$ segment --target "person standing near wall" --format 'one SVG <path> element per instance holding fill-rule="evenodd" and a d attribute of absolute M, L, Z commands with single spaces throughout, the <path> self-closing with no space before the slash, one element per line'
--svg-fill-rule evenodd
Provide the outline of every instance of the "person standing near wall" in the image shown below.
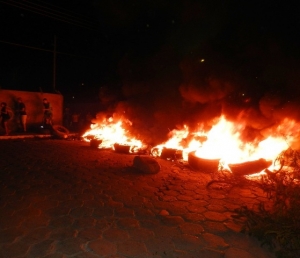
<path fill-rule="evenodd" d="M 74 132 L 78 132 L 79 130 L 79 124 L 80 114 L 78 112 L 74 111 L 72 115 L 72 119 L 71 126 L 72 124 L 72 129 Z"/>
<path fill-rule="evenodd" d="M 18 111 L 20 122 L 20 123 L 22 127 L 23 132 L 26 132 L 27 130 L 26 126 L 27 118 L 26 107 L 21 98 L 18 98 Z"/>
<path fill-rule="evenodd" d="M 8 126 L 8 121 L 10 120 L 11 116 L 8 110 L 7 104 L 6 102 L 2 102 L 1 105 L 1 109 L 0 113 L 1 119 L 1 125 L 5 130 L 5 135 L 9 135 L 10 132 Z"/>
<path fill-rule="evenodd" d="M 71 124 L 71 115 L 70 108 L 66 107 L 63 114 L 63 125 L 67 128 L 69 129 Z"/>
<path fill-rule="evenodd" d="M 52 108 L 50 104 L 46 98 L 43 99 L 44 113 L 44 126 L 48 125 L 52 126 Z"/>

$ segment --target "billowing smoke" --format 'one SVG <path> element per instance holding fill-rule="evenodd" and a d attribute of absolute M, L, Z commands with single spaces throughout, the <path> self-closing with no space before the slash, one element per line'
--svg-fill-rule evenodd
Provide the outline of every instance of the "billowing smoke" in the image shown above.
<path fill-rule="evenodd" d="M 166 6 L 160 10 L 160 24 L 154 22 L 158 17 L 154 16 L 145 23 L 146 27 L 137 31 L 143 31 L 140 37 L 132 37 L 130 42 L 125 43 L 129 46 L 119 62 L 120 89 L 122 97 L 116 98 L 107 98 L 110 112 L 124 116 L 132 122 L 130 130 L 135 136 L 148 143 L 157 144 L 167 139 L 168 132 L 176 128 L 181 128 L 184 124 L 193 130 L 201 127 L 207 130 L 212 126 L 214 119 L 224 115 L 228 120 L 238 123 L 243 124 L 245 129 L 242 133 L 243 140 L 250 141 L 266 136 L 266 132 L 274 130 L 286 117 L 300 121 L 299 61 L 291 54 L 292 49 L 280 41 L 276 34 L 260 33 L 268 27 L 262 27 L 264 15 L 253 19 L 256 8 L 249 3 L 247 10 L 251 15 L 244 15 L 242 6 L 236 5 L 232 11 L 232 6 L 200 5 L 195 2 L 192 6 L 179 5 L 174 14 L 165 15 L 168 9 Z M 284 20 L 279 20 L 277 14 L 273 20 L 284 25 Z M 231 19 L 235 14 L 241 23 L 237 23 Z M 139 24 L 143 24 L 145 17 L 140 17 Z M 154 37 L 159 29 L 159 37 Z M 263 7 L 269 10 L 268 3 Z M 132 41 L 136 42 L 133 47 Z"/>
<path fill-rule="evenodd" d="M 262 138 L 286 118 L 290 118 L 296 120 L 300 120 L 300 110 L 298 100 L 298 93 L 292 82 L 283 89 L 279 89 L 270 83 L 270 87 L 260 88 L 262 84 L 268 82 L 249 82 L 240 75 L 224 65 L 216 65 L 207 61 L 195 60 L 181 61 L 177 68 L 173 65 L 171 70 L 162 69 L 165 73 L 159 76 L 155 66 L 159 63 L 161 56 L 157 56 L 158 61 L 148 60 L 143 68 L 125 58 L 120 64 L 120 73 L 122 78 L 121 91 L 110 90 L 108 94 L 101 90 L 103 103 L 104 101 L 107 107 L 108 114 L 117 117 L 123 117 L 131 121 L 129 131 L 136 137 L 149 144 L 158 144 L 167 140 L 168 134 L 172 129 L 179 129 L 187 124 L 193 131 L 200 127 L 208 131 L 213 124 L 214 119 L 224 115 L 226 119 L 244 125 L 242 136 L 244 141 L 252 141 Z"/>

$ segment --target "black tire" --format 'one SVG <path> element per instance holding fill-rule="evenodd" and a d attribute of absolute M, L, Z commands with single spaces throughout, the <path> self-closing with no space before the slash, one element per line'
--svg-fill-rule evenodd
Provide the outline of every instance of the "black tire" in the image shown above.
<path fill-rule="evenodd" d="M 100 148 L 99 147 L 102 142 L 102 140 L 98 139 L 91 139 L 90 142 L 90 147 L 98 149 L 96 148 Z"/>
<path fill-rule="evenodd" d="M 68 138 L 69 133 L 70 133 L 68 129 L 63 126 L 59 125 L 54 125 L 52 126 L 53 134 L 53 135 L 61 139 L 65 139 Z"/>
<path fill-rule="evenodd" d="M 268 168 L 272 163 L 272 161 L 268 161 L 264 159 L 260 159 L 258 160 L 250 161 L 242 163 L 230 164 L 228 164 L 229 167 L 234 175 L 240 176 L 245 175 L 254 174 L 260 172 L 264 169 Z"/>
<path fill-rule="evenodd" d="M 190 152 L 188 156 L 188 162 L 191 167 L 195 170 L 206 173 L 217 172 L 218 170 L 220 159 L 208 159 L 200 158 L 195 155 L 195 152 Z"/>
<path fill-rule="evenodd" d="M 130 150 L 131 146 L 127 145 L 121 145 L 116 143 L 115 142 L 114 147 L 115 152 L 122 153 L 126 153 L 126 154 L 130 153 Z"/>

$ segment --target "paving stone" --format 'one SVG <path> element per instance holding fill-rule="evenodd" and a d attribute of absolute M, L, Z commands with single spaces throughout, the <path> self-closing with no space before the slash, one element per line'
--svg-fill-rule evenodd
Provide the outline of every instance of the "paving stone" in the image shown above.
<path fill-rule="evenodd" d="M 197 253 L 200 254 L 196 257 L 211 258 L 224 258 L 224 251 L 220 250 L 218 250 L 207 248 L 203 248 L 202 250 Z M 236 258 L 241 258 L 237 256 Z"/>
<path fill-rule="evenodd" d="M 80 194 L 80 198 L 76 198 L 82 200 L 85 202 L 85 201 L 94 200 L 94 195 L 93 193 L 89 193 L 84 190 L 82 194 Z"/>
<path fill-rule="evenodd" d="M 133 229 L 128 231 L 129 234 L 131 239 L 137 241 L 145 241 L 149 239 L 154 237 L 154 232 L 151 230 L 143 228 L 136 228 L 138 229 Z"/>
<path fill-rule="evenodd" d="M 206 242 L 208 247 L 211 248 L 219 250 L 223 250 L 228 248 L 229 246 L 222 237 L 218 236 L 214 234 L 208 233 L 203 233 L 201 236 L 205 241 Z"/>
<path fill-rule="evenodd" d="M 75 256 L 71 256 L 71 257 L 82 258 L 99 258 L 99 255 L 95 254 L 91 252 L 79 252 L 78 254 L 77 252 Z M 63 258 L 67 257 L 65 255 L 64 254 Z M 111 257 L 109 256 L 108 256 L 106 257 Z"/>
<path fill-rule="evenodd" d="M 12 187 L 4 187 L 6 188 L 2 188 L 1 191 L 1 195 L 7 197 L 5 198 L 9 198 L 9 196 L 14 195 L 16 193 L 16 189 Z"/>
<path fill-rule="evenodd" d="M 50 234 L 49 238 L 58 241 L 63 241 L 63 240 L 71 238 L 78 234 L 76 229 L 74 229 L 70 226 L 65 226 L 67 227 L 56 228 L 52 229 L 51 233 Z"/>
<path fill-rule="evenodd" d="M 46 198 L 47 197 L 43 195 L 39 195 L 33 194 L 35 195 L 25 195 L 24 198 L 25 199 L 30 203 L 33 205 L 37 204 L 35 203 L 39 203 L 43 204 L 45 202 Z M 56 200 L 51 199 L 54 201 Z"/>
<path fill-rule="evenodd" d="M 238 233 L 236 222 L 231 216 L 234 210 L 247 202 L 253 206 L 262 201 L 267 201 L 265 196 L 260 190 L 245 186 L 227 191 L 207 189 L 206 185 L 211 179 L 211 175 L 184 169 L 169 161 L 161 160 L 161 172 L 153 175 L 143 175 L 134 173 L 131 167 L 133 156 L 106 150 L 94 150 L 81 141 L 64 141 L 51 139 L 43 141 L 9 142 L 0 141 L 0 147 L 6 149 L 5 156 L 0 165 L 0 191 L 5 193 L 5 199 L 0 199 L 0 257 L 21 258 L 30 258 L 40 251 L 46 258 L 93 258 L 97 257 L 114 258 L 164 258 L 197 258 L 201 257 L 214 258 L 222 257 L 229 248 L 243 250 L 238 255 L 249 254 L 255 257 L 274 258 L 271 254 L 262 248 L 259 242 L 243 234 Z M 24 157 L 21 165 L 15 162 L 15 154 Z M 161 210 L 165 210 L 169 213 L 168 217 L 159 215 Z M 49 149 L 49 155 L 43 155 L 45 148 Z"/>
<path fill-rule="evenodd" d="M 172 238 L 174 239 L 172 239 L 176 248 L 176 249 L 188 251 L 191 250 L 198 250 L 203 248 L 206 244 L 204 240 L 196 236 L 191 235 L 187 234 L 180 234 L 182 235 L 177 235 Z"/>
<path fill-rule="evenodd" d="M 227 195 L 216 192 L 210 192 L 209 195 L 210 198 L 217 199 L 224 199 L 227 197 L 225 196 Z"/>
<path fill-rule="evenodd" d="M 80 230 L 79 231 L 77 235 L 79 235 L 77 236 L 83 239 L 90 240 L 88 241 L 93 240 L 100 239 L 102 235 L 103 230 L 93 227 L 91 228 L 87 228 Z"/>
<path fill-rule="evenodd" d="M 144 253 L 142 253 L 137 255 L 137 256 L 134 257 L 136 258 L 161 258 L 163 257 L 157 254 L 152 254 L 148 252 Z M 166 256 L 166 255 L 165 253 L 165 257 L 172 257 L 170 256 Z"/>
<path fill-rule="evenodd" d="M 205 221 L 206 219 L 202 214 L 198 213 L 185 213 L 187 214 L 183 214 L 182 216 L 185 220 L 193 222 L 196 222 Z M 205 208 L 202 209 L 206 210 Z"/>
<path fill-rule="evenodd" d="M 91 227 L 95 226 L 97 221 L 95 218 L 91 217 L 83 217 L 75 219 L 72 225 L 72 227 L 78 229 L 78 230 Z"/>
<path fill-rule="evenodd" d="M 96 218 L 110 217 L 113 216 L 114 212 L 115 211 L 111 208 L 109 207 L 105 207 L 101 208 L 102 207 L 94 209 L 92 216 Z"/>
<path fill-rule="evenodd" d="M 204 215 L 206 219 L 213 221 L 221 221 L 221 222 L 226 220 L 227 218 L 227 216 L 222 213 L 211 211 L 207 211 L 202 214 Z"/>
<path fill-rule="evenodd" d="M 189 212 L 195 213 L 199 213 L 199 214 L 204 212 L 207 211 L 207 208 L 202 206 L 194 205 L 187 205 L 187 207 L 186 207 Z"/>
<path fill-rule="evenodd" d="M 105 218 L 97 219 L 97 221 L 95 227 L 95 228 L 99 229 L 104 230 L 111 227 L 111 225 L 114 225 L 115 223 L 115 218 L 111 218 L 113 217 L 109 218 Z"/>
<path fill-rule="evenodd" d="M 96 240 L 89 242 L 87 246 L 88 246 L 89 250 L 90 250 L 96 254 L 102 256 L 100 257 L 105 257 L 111 255 L 116 255 L 117 253 L 117 248 L 115 244 L 106 240 L 102 239 L 98 239 L 100 240 Z"/>
<path fill-rule="evenodd" d="M 181 187 L 182 185 L 182 189 L 183 188 L 187 190 L 196 190 L 200 188 L 198 187 L 200 187 L 198 183 L 194 183 L 193 181 L 190 181 L 182 183 Z"/>
<path fill-rule="evenodd" d="M 172 237 L 176 235 L 180 235 L 181 234 L 180 230 L 178 226 L 171 226 L 161 225 L 161 224 L 154 228 L 154 226 L 152 229 L 156 238 L 161 239 L 172 239 Z"/>
<path fill-rule="evenodd" d="M 223 212 L 227 211 L 227 209 L 223 206 L 214 204 L 210 204 L 205 207 L 210 211 Z"/>
<path fill-rule="evenodd" d="M 257 258 L 257 256 L 252 255 L 248 252 L 244 250 L 235 248 L 229 248 L 225 253 L 224 258 L 237 258 L 235 257 L 244 258 Z"/>
<path fill-rule="evenodd" d="M 108 229 L 103 232 L 103 237 L 107 240 L 111 242 L 125 242 L 123 241 L 128 240 L 129 236 L 127 232 L 126 231 L 114 228 L 110 228 L 112 229 Z"/>
<path fill-rule="evenodd" d="M 47 239 L 47 240 L 42 241 L 31 246 L 29 251 L 28 253 L 28 257 L 43 257 L 47 255 L 52 253 L 53 252 L 55 248 L 55 244 L 54 240 Z"/>
<path fill-rule="evenodd" d="M 254 198 L 258 195 L 255 195 L 251 189 L 239 189 L 241 190 L 237 193 L 241 196 L 244 197 L 250 197 Z"/>
<path fill-rule="evenodd" d="M 161 225 L 159 221 L 155 219 L 141 219 L 140 221 L 140 225 L 145 228 L 152 229 L 157 227 Z"/>
<path fill-rule="evenodd" d="M 134 199 L 128 199 L 125 201 L 124 202 L 124 206 L 132 208 L 136 208 L 140 207 L 142 202 L 133 198 Z"/>
<path fill-rule="evenodd" d="M 35 210 L 31 208 L 32 209 L 28 208 L 31 206 L 31 200 L 26 199 L 22 198 L 22 200 L 16 200 L 16 198 L 14 197 L 9 198 L 8 196 L 7 201 L 7 207 L 12 207 L 20 212 L 24 212 L 30 210 Z"/>
<path fill-rule="evenodd" d="M 145 219 L 146 217 L 146 219 L 149 218 L 154 218 L 155 216 L 155 215 L 150 209 L 146 208 L 136 208 L 135 210 L 135 214 L 137 218 Z"/>
<path fill-rule="evenodd" d="M 173 202 L 171 203 L 167 203 L 169 204 L 165 205 L 165 209 L 169 211 L 167 212 L 170 212 L 170 214 L 175 216 L 178 215 L 183 215 L 187 213 L 188 211 L 186 207 L 184 206 L 188 204 L 180 205 L 179 206 L 177 202 Z"/>
<path fill-rule="evenodd" d="M 122 208 L 119 208 L 115 209 L 115 216 L 120 217 L 133 217 L 134 215 L 134 211 L 132 209 L 128 208 L 120 207 Z"/>
<path fill-rule="evenodd" d="M 20 227 L 23 228 L 27 228 L 32 229 L 30 228 L 44 227 L 48 225 L 50 221 L 50 219 L 48 215 L 42 214 L 43 215 L 35 216 L 26 217 L 24 221 L 22 222 Z"/>
<path fill-rule="evenodd" d="M 157 189 L 154 187 L 149 186 L 147 185 L 143 185 L 142 188 L 138 189 L 138 195 L 145 197 L 152 197 L 154 192 L 156 192 Z"/>
<path fill-rule="evenodd" d="M 60 253 L 56 252 L 48 255 L 46 255 L 42 258 L 64 258 L 64 255 Z"/>
<path fill-rule="evenodd" d="M 179 227 L 182 233 L 184 234 L 195 235 L 199 235 L 203 233 L 204 231 L 204 229 L 202 225 L 194 223 L 184 223 L 179 226 Z"/>
<path fill-rule="evenodd" d="M 228 230 L 228 229 L 224 224 L 223 222 L 210 221 L 206 220 L 208 221 L 203 222 L 203 226 L 205 230 L 206 231 L 212 233 L 217 233 L 215 234 L 222 232 L 227 232 Z"/>
<path fill-rule="evenodd" d="M 161 216 L 161 221 L 165 224 L 171 226 L 175 226 L 176 224 L 176 226 L 181 224 L 184 223 L 184 219 L 180 216 L 172 216 L 168 215 L 166 216 Z"/>
<path fill-rule="evenodd" d="M 231 230 L 237 232 L 241 232 L 241 229 L 242 231 L 244 225 L 238 222 L 232 221 L 226 221 L 228 222 L 224 222 L 224 225 Z"/>
<path fill-rule="evenodd" d="M 24 234 L 24 230 L 22 230 L 19 228 L 9 228 L 11 229 L 0 230 L 0 244 L 7 243 L 11 243 L 16 239 Z"/>
<path fill-rule="evenodd" d="M 56 243 L 56 249 L 57 251 L 67 255 L 74 255 L 82 251 L 84 245 L 86 241 L 82 239 L 76 238 L 72 237 L 74 238 L 71 238 L 65 239 Z"/>
<path fill-rule="evenodd" d="M 70 217 L 71 216 L 75 218 L 83 217 L 87 216 L 91 216 L 93 214 L 94 210 L 94 209 L 87 207 L 77 207 L 79 208 L 75 207 L 77 208 L 71 209 L 70 213 Z"/>
<path fill-rule="evenodd" d="M 208 204 L 207 200 L 201 199 L 197 200 L 193 200 L 189 201 L 189 206 L 193 206 L 204 207 L 208 205 Z"/>
<path fill-rule="evenodd" d="M 85 200 L 83 206 L 86 207 L 90 208 L 95 209 L 95 208 L 104 207 L 104 202 L 102 201 L 96 200 L 92 199 L 94 200 Z"/>
<path fill-rule="evenodd" d="M 109 200 L 104 203 L 104 207 L 109 207 L 120 208 L 124 207 L 124 203 L 122 202 L 115 201 L 110 199 L 111 200 Z"/>
<path fill-rule="evenodd" d="M 123 218 L 119 219 L 118 223 L 117 223 L 120 228 L 125 229 L 139 228 L 139 221 L 135 219 L 131 218 Z"/>
<path fill-rule="evenodd" d="M 70 208 L 73 209 L 78 207 L 82 207 L 82 206 L 84 202 L 81 200 L 71 199 L 73 200 L 68 200 L 60 203 L 60 207 L 66 208 Z"/>
<path fill-rule="evenodd" d="M 0 226 L 0 230 L 12 228 L 18 227 L 23 223 L 26 218 L 20 214 L 19 214 L 16 212 L 15 212 L 10 216 L 7 215 L 9 214 L 1 214 Z"/>
<path fill-rule="evenodd" d="M 67 207 L 61 207 L 61 205 L 58 207 L 51 208 L 44 212 L 47 214 L 52 217 L 57 217 L 69 215 L 69 214 L 71 210 L 71 208 Z"/>
<path fill-rule="evenodd" d="M 167 254 L 174 253 L 174 250 L 176 250 L 174 244 L 171 239 L 159 238 L 152 238 L 145 241 L 144 240 L 147 249 L 149 253 L 155 257 L 159 256 L 162 257 L 168 257 Z M 173 256 L 168 256 L 171 257 Z"/>
<path fill-rule="evenodd" d="M 127 241 L 117 243 L 117 247 L 118 253 L 120 253 L 124 255 L 124 256 L 133 257 L 138 255 L 142 253 L 146 253 L 147 251 L 145 244 L 141 242 L 131 240 L 127 240 Z"/>
<path fill-rule="evenodd" d="M 59 227 L 63 228 L 69 226 L 71 226 L 73 224 L 74 220 L 75 219 L 68 215 L 64 216 L 51 219 L 50 223 L 48 224 L 52 227 L 59 228 Z"/>
<path fill-rule="evenodd" d="M 189 201 L 194 199 L 193 196 L 194 195 L 185 195 L 181 194 L 176 197 L 178 200 L 185 201 Z"/>
<path fill-rule="evenodd" d="M 226 202 L 224 205 L 224 207 L 228 209 L 229 211 L 233 211 L 241 207 L 240 205 L 235 204 Z"/>
<path fill-rule="evenodd" d="M 6 244 L 2 245 L 0 252 L 3 258 L 10 257 L 17 257 L 22 256 L 27 253 L 30 247 L 27 242 L 17 241 L 11 244 Z"/>

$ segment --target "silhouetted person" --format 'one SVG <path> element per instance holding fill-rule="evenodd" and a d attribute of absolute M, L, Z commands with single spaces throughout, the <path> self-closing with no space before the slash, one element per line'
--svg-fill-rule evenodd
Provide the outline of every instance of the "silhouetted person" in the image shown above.
<path fill-rule="evenodd" d="M 26 107 L 21 98 L 18 98 L 18 110 L 19 120 L 22 127 L 23 132 L 26 132 L 27 130 L 26 126 L 27 118 Z"/>
<path fill-rule="evenodd" d="M 72 115 L 72 128 L 74 132 L 78 132 L 79 130 L 79 122 L 80 116 L 78 112 L 74 112 Z"/>
<path fill-rule="evenodd" d="M 44 113 L 44 126 L 48 126 L 46 125 L 52 126 L 52 108 L 50 104 L 46 98 L 43 99 Z"/>
<path fill-rule="evenodd" d="M 5 130 L 5 135 L 9 135 L 10 132 L 8 126 L 8 122 L 11 117 L 8 111 L 7 103 L 3 102 L 1 104 L 1 112 L 0 110 L 1 118 L 1 125 Z"/>
<path fill-rule="evenodd" d="M 71 123 L 72 119 L 71 121 L 71 115 L 70 108 L 65 108 L 65 110 L 63 116 L 63 123 L 66 128 L 70 128 Z"/>

